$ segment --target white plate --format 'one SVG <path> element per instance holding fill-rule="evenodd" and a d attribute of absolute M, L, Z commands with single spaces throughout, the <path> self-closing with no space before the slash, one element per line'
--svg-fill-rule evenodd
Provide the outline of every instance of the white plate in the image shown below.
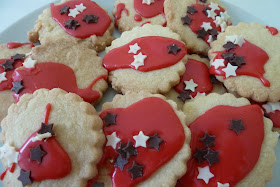
<path fill-rule="evenodd" d="M 28 42 L 27 36 L 27 32 L 32 29 L 39 14 L 48 6 L 44 6 L 36 10 L 24 17 L 19 20 L 11 26 L 9 27 L 0 34 L 0 43 L 4 43 L 16 41 L 23 42 Z M 264 21 L 244 10 L 239 8 L 231 3 L 227 2 L 223 2 L 228 9 L 229 13 L 232 17 L 233 24 L 236 24 L 241 21 L 250 23 L 251 22 L 258 22 L 265 25 Z M 274 178 L 265 186 L 270 187 L 280 187 L 280 144 L 279 142 L 276 148 L 277 161 L 274 167 Z M 111 101 L 115 93 L 111 88 L 105 93 L 101 102 L 96 107 L 99 112 L 103 103 L 107 101 Z M 100 6 L 105 8 L 111 13 L 113 8 L 113 4 L 115 0 L 95 0 Z M 119 32 L 115 30 L 114 35 L 115 37 L 119 37 Z M 0 171 L 4 170 L 1 164 L 0 166 Z M 104 56 L 104 53 L 100 53 L 100 56 Z M 3 187 L 1 182 L 0 187 Z"/>

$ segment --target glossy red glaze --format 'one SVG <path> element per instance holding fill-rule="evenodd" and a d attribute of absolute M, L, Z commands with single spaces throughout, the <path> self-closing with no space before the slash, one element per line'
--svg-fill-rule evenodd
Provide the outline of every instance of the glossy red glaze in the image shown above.
<path fill-rule="evenodd" d="M 264 67 L 267 62 L 269 58 L 268 54 L 262 49 L 254 44 L 249 42 L 250 41 L 245 40 L 245 43 L 240 48 L 237 44 L 235 49 L 233 49 L 229 52 L 234 53 L 238 56 L 243 56 L 246 63 L 236 70 L 236 74 L 239 75 L 245 75 L 254 77 L 258 78 L 262 82 L 264 86 L 269 87 L 270 87 L 270 82 L 266 79 L 265 79 L 263 75 L 265 71 Z M 225 76 L 225 72 L 221 70 L 226 67 L 220 67 L 216 70 L 213 65 L 210 68 L 210 73 L 213 74 L 226 77 Z M 217 53 L 217 54 L 213 61 L 216 59 L 223 59 L 222 54 L 226 53 L 226 49 L 225 51 L 214 52 Z M 225 61 L 225 65 L 227 65 L 229 61 Z"/>
<path fill-rule="evenodd" d="M 128 17 L 129 15 L 129 11 L 125 8 L 125 4 L 123 3 L 121 3 L 117 5 L 116 11 L 114 15 L 115 16 L 115 20 L 119 20 L 121 17 L 122 12 L 124 11 Z"/>
<path fill-rule="evenodd" d="M 279 31 L 277 31 L 279 30 L 273 27 L 266 26 L 266 27 L 270 32 L 273 36 L 278 34 Z"/>
<path fill-rule="evenodd" d="M 224 106 L 220 105 L 209 110 L 189 125 L 192 135 L 190 144 L 192 155 L 195 153 L 196 148 L 204 148 L 203 144 L 200 140 L 207 131 L 211 135 L 216 136 L 215 141 L 215 146 L 211 147 L 212 150 L 219 152 L 219 158 L 220 162 L 210 166 L 210 172 L 213 173 L 214 177 L 210 179 L 208 185 L 201 179 L 197 179 L 198 173 L 198 167 L 204 167 L 208 166 L 208 162 L 204 161 L 200 164 L 198 164 L 197 160 L 193 157 L 188 161 L 187 166 L 188 169 L 186 174 L 180 179 L 177 185 L 178 187 L 185 186 L 193 187 L 202 186 L 217 187 L 217 182 L 224 183 L 229 183 L 231 187 L 235 185 L 250 173 L 258 161 L 264 137 L 264 128 L 263 115 L 260 107 L 256 105 L 248 105 L 240 107 Z M 241 119 L 246 129 L 241 131 L 239 135 L 234 131 L 229 129 L 231 119 L 238 120 L 236 119 Z"/>
<path fill-rule="evenodd" d="M 51 105 L 49 102 L 46 107 L 44 119 L 44 123 L 47 124 L 48 124 L 48 122 L 51 110 Z"/>
<path fill-rule="evenodd" d="M 149 5 L 145 4 L 142 3 L 142 0 L 134 0 L 134 8 L 136 12 L 145 18 L 151 18 L 163 13 L 164 13 L 164 8 L 163 3 L 164 5 L 164 0 L 155 0 L 155 2 Z"/>
<path fill-rule="evenodd" d="M 136 14 L 134 16 L 134 20 L 138 22 L 142 21 L 142 17 L 140 15 Z"/>
<path fill-rule="evenodd" d="M 23 43 L 13 42 L 9 42 L 11 43 L 7 43 L 7 47 L 10 49 L 13 49 L 21 47 L 25 45 L 29 45 L 31 49 L 33 47 L 35 46 L 31 43 Z"/>
<path fill-rule="evenodd" d="M 62 29 L 70 35 L 77 38 L 81 38 L 82 39 L 87 38 L 93 35 L 99 36 L 103 36 L 106 31 L 109 27 L 111 23 L 111 19 L 104 9 L 103 9 L 98 5 L 94 2 L 89 0 L 69 0 L 71 1 L 66 1 L 65 3 L 58 5 L 51 4 L 51 14 L 53 19 L 59 24 Z M 74 9 L 76 5 L 80 5 L 82 2 L 83 4 L 86 8 L 83 12 L 79 14 L 74 19 L 72 16 L 68 16 L 68 14 L 60 14 L 60 9 L 66 6 L 71 7 L 69 8 Z M 81 25 L 75 29 L 77 30 L 75 30 L 66 28 L 65 23 L 69 18 L 72 19 L 76 20 Z M 94 14 L 94 15 L 99 17 L 98 22 L 96 23 L 91 23 L 89 24 L 82 20 L 85 16 L 86 15 L 91 15 L 89 14 Z"/>
<path fill-rule="evenodd" d="M 133 186 L 149 178 L 155 171 L 174 157 L 184 144 L 185 136 L 183 127 L 179 119 L 171 106 L 167 102 L 160 98 L 155 97 L 151 97 L 140 100 L 126 108 L 119 108 L 106 110 L 101 113 L 99 117 L 103 118 L 108 112 L 117 114 L 116 123 L 117 124 L 106 127 L 104 126 L 104 131 L 105 135 L 111 135 L 114 131 L 121 140 L 121 142 L 126 144 L 129 141 L 135 144 L 133 137 L 141 131 L 147 136 L 152 136 L 156 133 L 165 141 L 160 146 L 159 152 L 158 150 L 141 147 L 136 147 L 138 155 L 130 158 L 128 163 L 122 171 L 117 167 L 108 162 L 103 162 L 105 167 L 111 170 L 111 174 L 113 185 L 115 187 L 120 187 L 126 184 L 126 186 Z M 139 177 L 132 180 L 130 174 L 127 169 L 131 167 L 133 160 L 144 166 L 143 173 L 143 177 Z M 117 155 L 118 155 L 112 147 L 107 146 L 104 150 L 103 161 L 109 159 L 116 159 Z M 120 144 L 119 142 L 117 148 Z"/>
<path fill-rule="evenodd" d="M 112 50 L 104 57 L 103 62 L 104 67 L 109 71 L 112 71 L 117 69 L 121 69 L 130 68 L 134 69 L 136 68 L 130 64 L 134 61 L 134 53 L 128 53 L 130 46 L 136 43 L 141 47 L 137 54 L 141 52 L 144 55 L 148 55 L 144 62 L 145 65 L 138 68 L 138 71 L 146 72 L 159 69 L 168 67 L 173 65 L 177 63 L 187 54 L 187 50 L 185 44 L 179 41 L 169 38 L 162 37 L 156 36 L 149 36 L 147 37 L 137 38 L 125 45 Z M 176 44 L 182 49 L 175 55 L 172 53 L 168 53 L 168 45 L 172 45 Z"/>

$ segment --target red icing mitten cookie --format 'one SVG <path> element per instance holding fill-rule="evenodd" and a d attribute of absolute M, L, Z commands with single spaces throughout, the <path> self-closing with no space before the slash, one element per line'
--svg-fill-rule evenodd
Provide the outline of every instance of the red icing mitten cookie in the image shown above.
<path fill-rule="evenodd" d="M 278 137 L 278 133 L 271 131 L 272 127 L 272 122 L 268 119 L 263 117 L 263 113 L 261 109 L 258 105 L 250 105 L 250 102 L 244 98 L 237 99 L 231 94 L 217 95 L 219 94 L 211 94 L 205 97 L 200 97 L 195 100 L 184 105 L 183 111 L 188 117 L 188 126 L 191 130 L 192 136 L 190 145 L 192 153 L 192 157 L 187 164 L 188 172 L 178 181 L 177 186 L 209 186 L 213 187 L 220 186 L 265 186 L 265 183 L 272 178 L 272 168 L 276 160 L 275 155 L 273 150 L 277 143 Z"/>

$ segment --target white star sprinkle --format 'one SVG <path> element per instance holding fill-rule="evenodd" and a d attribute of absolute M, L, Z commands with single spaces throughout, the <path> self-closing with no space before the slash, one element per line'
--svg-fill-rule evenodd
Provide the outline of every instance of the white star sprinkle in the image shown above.
<path fill-rule="evenodd" d="M 209 22 L 202 22 L 204 23 L 200 26 L 205 29 L 205 31 L 211 30 L 212 28 L 211 23 Z"/>
<path fill-rule="evenodd" d="M 42 141 L 40 140 L 46 139 L 52 136 L 50 132 L 46 132 L 48 133 L 41 134 L 37 134 L 37 136 L 31 138 L 32 143 L 33 142 L 38 141 Z"/>
<path fill-rule="evenodd" d="M 209 6 L 211 9 L 211 10 L 215 11 L 216 10 L 220 10 L 219 5 L 215 3 L 211 2 Z"/>
<path fill-rule="evenodd" d="M 69 13 L 68 16 L 72 16 L 72 17 L 76 18 L 77 15 L 81 13 L 77 10 L 77 8 L 73 9 L 69 9 Z"/>
<path fill-rule="evenodd" d="M 155 2 L 153 1 L 155 0 L 142 0 L 142 4 L 146 4 L 149 5 Z"/>
<path fill-rule="evenodd" d="M 0 158 L 6 161 L 9 168 L 13 163 L 17 163 L 18 154 L 19 154 L 14 147 L 10 146 L 10 145 L 6 143 L 1 147 L 0 148 Z"/>
<path fill-rule="evenodd" d="M 80 5 L 75 5 L 77 10 L 80 12 L 83 12 L 86 8 L 83 4 L 82 2 Z"/>
<path fill-rule="evenodd" d="M 218 15 L 215 19 L 214 23 L 215 23 L 217 27 L 221 25 L 221 24 L 225 22 L 224 18 L 223 18 L 219 16 Z"/>
<path fill-rule="evenodd" d="M 220 67 L 224 67 L 225 66 L 224 61 L 226 60 L 222 59 L 215 59 L 214 62 L 212 62 L 211 66 L 214 66 L 216 70 L 217 69 Z"/>
<path fill-rule="evenodd" d="M 221 25 L 221 32 L 224 32 L 228 26 L 227 26 L 226 22 L 223 22 Z"/>
<path fill-rule="evenodd" d="M 144 66 L 144 62 L 147 57 L 148 56 L 144 55 L 140 52 L 138 55 L 134 55 L 134 61 L 130 64 L 135 67 L 136 71 L 139 67 L 140 66 Z"/>
<path fill-rule="evenodd" d="M 0 83 L 3 82 L 7 80 L 6 76 L 6 72 L 2 72 L 4 73 L 0 73 Z"/>
<path fill-rule="evenodd" d="M 191 98 L 192 99 L 203 96 L 206 96 L 206 93 L 204 92 L 201 93 L 199 92 L 198 91 L 195 97 L 190 96 Z"/>
<path fill-rule="evenodd" d="M 130 49 L 128 53 L 138 54 L 136 53 L 141 49 L 138 44 L 138 43 L 133 44 L 135 45 L 129 45 Z"/>
<path fill-rule="evenodd" d="M 226 36 L 225 43 L 230 42 L 231 42 L 240 46 L 241 47 L 245 42 L 244 37 L 240 35 L 241 36 L 236 35 L 232 35 L 230 36 Z"/>
<path fill-rule="evenodd" d="M 217 187 L 229 187 L 229 183 L 221 184 L 223 183 L 218 182 L 217 185 Z"/>
<path fill-rule="evenodd" d="M 194 83 L 193 79 L 188 80 L 190 81 L 184 81 L 184 82 L 186 86 L 185 85 L 185 90 L 191 90 L 193 93 L 195 90 L 195 88 L 199 85 L 195 83 Z"/>
<path fill-rule="evenodd" d="M 110 135 L 108 135 L 106 136 L 107 140 L 106 146 L 111 146 L 115 149 L 116 149 L 116 145 L 122 140 L 120 139 L 116 136 L 116 132 L 114 132 Z"/>
<path fill-rule="evenodd" d="M 209 35 L 209 37 L 207 41 L 209 43 L 213 42 L 213 36 L 211 35 Z"/>
<path fill-rule="evenodd" d="M 227 12 L 226 10 L 225 12 L 221 12 L 220 14 L 221 18 L 222 18 L 227 22 L 228 21 L 230 17 Z"/>
<path fill-rule="evenodd" d="M 141 147 L 139 146 L 146 147 L 146 141 L 151 137 L 144 135 L 144 134 L 141 130 L 138 135 L 134 136 L 133 137 L 133 138 L 135 141 L 136 142 L 135 147 Z"/>
<path fill-rule="evenodd" d="M 211 18 L 215 20 L 215 16 L 218 15 L 212 10 L 207 10 L 207 17 L 210 18 Z"/>
<path fill-rule="evenodd" d="M 277 111 L 276 110 L 280 111 L 280 102 L 269 102 L 267 103 L 262 105 L 262 106 L 266 111 L 266 113 L 269 113 Z"/>
<path fill-rule="evenodd" d="M 226 75 L 226 79 L 227 78 L 231 76 L 236 76 L 236 68 L 237 70 L 238 66 L 233 66 L 229 63 L 228 63 L 226 68 L 223 68 L 222 71 L 224 71 Z"/>
<path fill-rule="evenodd" d="M 210 172 L 209 166 L 207 166 L 203 168 L 198 167 L 199 172 L 199 176 L 198 174 L 197 179 L 201 179 L 204 180 L 205 183 L 208 184 L 210 179 L 215 176 Z"/>
<path fill-rule="evenodd" d="M 26 68 L 34 68 L 36 63 L 37 63 L 37 61 L 32 59 L 30 58 L 32 57 L 28 58 L 24 61 L 23 66 Z"/>

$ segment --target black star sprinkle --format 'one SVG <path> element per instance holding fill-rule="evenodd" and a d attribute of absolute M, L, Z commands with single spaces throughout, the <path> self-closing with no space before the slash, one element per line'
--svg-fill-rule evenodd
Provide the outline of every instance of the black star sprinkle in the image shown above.
<path fill-rule="evenodd" d="M 222 46 L 228 51 L 232 50 L 230 49 L 235 49 L 236 47 L 236 45 L 235 44 L 231 42 L 228 42 Z"/>
<path fill-rule="evenodd" d="M 191 99 L 191 95 L 192 91 L 190 90 L 186 90 L 188 91 L 184 91 L 180 92 L 179 96 L 177 98 L 182 100 L 184 103 L 187 99 Z"/>
<path fill-rule="evenodd" d="M 116 166 L 120 168 L 120 170 L 123 170 L 124 166 L 128 163 L 128 160 L 126 159 L 122 159 L 121 156 L 118 156 L 114 164 Z"/>
<path fill-rule="evenodd" d="M 217 38 L 218 34 L 219 34 L 217 29 L 211 29 L 209 32 L 211 36 L 212 34 L 213 40 L 217 40 Z"/>
<path fill-rule="evenodd" d="M 116 123 L 116 120 L 117 114 L 110 113 L 108 112 L 104 118 L 102 118 L 105 123 L 106 128 L 107 127 L 111 125 Z"/>
<path fill-rule="evenodd" d="M 172 54 L 177 55 L 178 51 L 179 51 L 182 49 L 176 45 L 178 44 L 174 44 L 172 45 L 168 45 L 168 53 L 174 53 Z"/>
<path fill-rule="evenodd" d="M 196 37 L 200 38 L 205 39 L 207 33 L 203 27 L 202 29 L 198 30 L 197 31 L 198 36 Z"/>
<path fill-rule="evenodd" d="M 231 65 L 240 67 L 245 64 L 246 64 L 243 58 L 243 56 L 236 56 L 231 60 L 229 62 Z"/>
<path fill-rule="evenodd" d="M 65 23 L 65 27 L 73 30 L 76 30 L 77 27 L 81 25 L 76 21 L 72 19 L 68 19 Z"/>
<path fill-rule="evenodd" d="M 64 14 L 68 14 L 70 7 L 66 6 L 64 6 L 64 7 L 60 9 L 60 13 L 61 15 Z"/>
<path fill-rule="evenodd" d="M 160 144 L 163 142 L 163 139 L 160 138 L 156 132 L 155 134 L 148 139 L 148 148 L 153 149 L 153 148 L 159 151 Z"/>
<path fill-rule="evenodd" d="M 137 156 L 138 152 L 137 154 L 137 151 L 134 146 L 131 142 L 126 143 L 128 144 L 123 148 L 123 151 L 127 152 L 126 153 L 126 158 L 128 159 L 133 156 Z"/>
<path fill-rule="evenodd" d="M 205 160 L 207 160 L 203 157 L 207 154 L 208 150 L 206 149 L 202 150 L 198 148 L 197 147 L 195 154 L 193 156 L 197 161 L 199 165 L 201 163 Z"/>
<path fill-rule="evenodd" d="M 206 3 L 208 1 L 206 0 L 199 0 L 203 3 Z"/>
<path fill-rule="evenodd" d="M 202 141 L 205 147 L 210 147 L 216 145 L 214 143 L 216 136 L 212 136 L 207 133 L 209 132 L 206 132 L 203 138 L 200 138 L 200 141 Z"/>
<path fill-rule="evenodd" d="M 104 187 L 106 185 L 104 183 L 96 181 L 97 182 L 95 182 L 90 186 L 93 187 Z"/>
<path fill-rule="evenodd" d="M 21 180 L 22 185 L 25 186 L 29 184 L 32 184 L 32 180 L 30 176 L 31 174 L 31 172 L 30 171 L 26 171 L 25 173 L 25 171 L 21 169 L 20 174 L 21 175 L 17 178 L 20 182 Z"/>
<path fill-rule="evenodd" d="M 25 58 L 25 54 L 18 54 L 18 53 L 15 55 L 10 57 L 15 61 L 18 60 L 23 60 Z"/>
<path fill-rule="evenodd" d="M 210 79 L 212 84 L 216 84 L 219 83 L 219 82 L 216 77 L 215 75 L 210 75 Z"/>
<path fill-rule="evenodd" d="M 208 162 L 211 167 L 213 164 L 214 164 L 219 162 L 219 158 L 218 156 L 219 152 L 218 151 L 214 151 L 209 148 L 208 147 L 208 151 L 207 153 L 204 157 Z"/>
<path fill-rule="evenodd" d="M 225 60 L 229 60 L 230 61 L 234 59 L 235 57 L 235 53 L 227 52 L 221 55 Z"/>
<path fill-rule="evenodd" d="M 187 13 L 192 14 L 192 15 L 196 13 L 197 11 L 195 7 L 196 6 L 188 6 L 187 9 Z"/>
<path fill-rule="evenodd" d="M 47 132 L 51 133 L 52 136 L 56 135 L 55 134 L 53 130 L 52 131 L 53 127 L 53 124 L 47 124 L 43 123 L 42 122 L 41 127 L 37 133 L 38 134 L 40 134 L 49 133 Z"/>
<path fill-rule="evenodd" d="M 186 16 L 181 18 L 183 24 L 186 25 L 184 24 L 190 25 L 192 21 L 192 20 L 188 15 Z"/>
<path fill-rule="evenodd" d="M 84 21 L 89 24 L 90 23 L 97 23 L 99 18 L 99 17 L 92 14 L 88 15 L 85 15 L 84 19 L 83 17 L 83 21 Z"/>
<path fill-rule="evenodd" d="M 132 173 L 131 174 L 131 176 L 133 180 L 138 177 L 142 177 L 143 175 L 142 171 L 144 167 L 145 166 L 137 164 L 134 160 L 132 166 L 133 167 L 128 168 L 128 172 Z"/>
<path fill-rule="evenodd" d="M 235 120 L 231 119 L 231 123 L 229 127 L 229 129 L 233 130 L 238 134 L 240 134 L 240 131 L 245 129 L 245 126 L 243 124 L 241 119 Z"/>
<path fill-rule="evenodd" d="M 264 117 L 269 118 L 270 118 L 270 115 L 268 113 L 264 113 Z"/>
<path fill-rule="evenodd" d="M 47 153 L 42 150 L 40 145 L 36 146 L 38 147 L 32 149 L 31 147 L 30 152 L 30 160 L 33 161 L 37 161 L 37 163 L 41 163 L 42 161 L 42 159 Z"/>
<path fill-rule="evenodd" d="M 13 67 L 14 61 L 11 61 L 7 60 L 2 64 L 1 65 L 4 69 L 4 71 L 12 70 L 15 68 Z"/>
<path fill-rule="evenodd" d="M 203 12 L 207 17 L 208 15 L 207 10 L 210 10 L 206 5 L 203 11 Z"/>
<path fill-rule="evenodd" d="M 122 159 L 126 159 L 127 157 L 127 153 L 123 150 L 125 146 L 121 141 L 120 146 L 116 151 Z"/>
<path fill-rule="evenodd" d="M 14 87 L 10 90 L 16 93 L 17 95 L 24 87 L 22 84 L 22 79 L 21 81 L 13 82 L 12 81 L 13 86 Z"/>

